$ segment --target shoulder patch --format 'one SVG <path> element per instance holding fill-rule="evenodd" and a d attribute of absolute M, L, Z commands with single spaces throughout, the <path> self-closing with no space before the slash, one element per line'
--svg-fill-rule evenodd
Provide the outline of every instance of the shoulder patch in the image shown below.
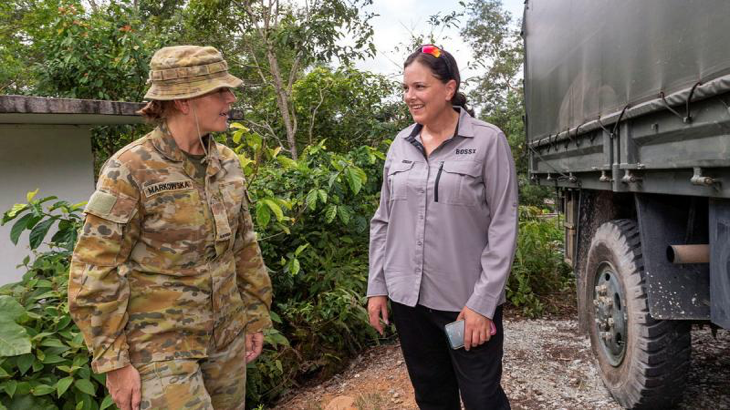
<path fill-rule="evenodd" d="M 85 209 L 85 212 L 95 214 L 105 215 L 110 213 L 117 201 L 117 197 L 111 194 L 102 191 L 96 190 L 92 195 Z"/>
<path fill-rule="evenodd" d="M 192 181 L 188 180 L 182 180 L 180 181 L 169 181 L 152 184 L 145 186 L 143 189 L 145 196 L 149 198 L 151 196 L 164 192 L 193 189 Z"/>

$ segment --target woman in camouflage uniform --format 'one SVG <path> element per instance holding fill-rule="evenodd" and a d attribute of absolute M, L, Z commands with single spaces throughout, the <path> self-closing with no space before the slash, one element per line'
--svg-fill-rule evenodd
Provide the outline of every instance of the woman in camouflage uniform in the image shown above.
<path fill-rule="evenodd" d="M 120 409 L 157 408 L 244 409 L 246 364 L 261 354 L 264 329 L 270 326 L 271 284 L 253 230 L 243 173 L 235 152 L 213 140 L 208 133 L 226 131 L 230 105 L 236 100 L 231 90 L 241 85 L 241 80 L 229 74 L 221 54 L 212 47 L 179 46 L 160 49 L 152 58 L 147 98 L 151 101 L 140 113 L 158 124 L 155 130 L 115 153 L 102 168 L 96 190 L 85 209 L 86 219 L 72 259 L 69 287 L 69 308 L 93 355 L 92 370 L 107 374 L 107 387 Z"/>

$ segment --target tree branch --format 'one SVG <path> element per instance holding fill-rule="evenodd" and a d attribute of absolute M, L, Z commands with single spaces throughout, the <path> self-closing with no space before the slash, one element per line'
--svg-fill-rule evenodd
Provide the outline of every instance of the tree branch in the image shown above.
<path fill-rule="evenodd" d="M 278 136 L 277 136 L 275 132 L 271 126 L 268 122 L 258 123 L 251 120 L 247 119 L 244 121 L 253 126 L 249 128 L 256 128 L 260 130 L 265 130 L 261 133 L 266 139 L 265 135 L 267 134 L 272 137 L 283 150 L 289 152 L 289 151 Z"/>
<path fill-rule="evenodd" d="M 324 100 L 324 96 L 323 89 L 319 89 L 320 100 L 316 107 L 313 109 L 310 124 L 308 135 L 309 137 L 309 144 L 312 145 L 313 143 L 313 130 L 315 122 L 316 115 Z"/>
<path fill-rule="evenodd" d="M 287 91 L 291 94 L 293 88 L 293 84 L 296 78 L 296 74 L 300 63 L 303 56 L 303 53 L 300 49 L 297 53 L 290 69 L 289 78 L 287 84 Z"/>
<path fill-rule="evenodd" d="M 99 8 L 95 0 L 88 0 L 89 4 L 91 7 L 94 13 L 97 13 L 99 10 Z M 136 0 L 135 1 L 135 3 L 134 5 L 136 9 Z"/>

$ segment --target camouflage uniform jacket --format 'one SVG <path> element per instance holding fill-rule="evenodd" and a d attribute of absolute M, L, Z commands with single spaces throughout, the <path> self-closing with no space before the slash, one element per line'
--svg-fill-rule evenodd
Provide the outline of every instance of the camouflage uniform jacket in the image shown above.
<path fill-rule="evenodd" d="M 210 139 L 208 163 L 203 186 L 195 180 L 195 167 L 179 148 L 165 127 L 161 126 L 113 155 L 102 169 L 96 189 L 85 210 L 86 219 L 72 258 L 69 285 L 69 309 L 93 354 L 92 368 L 99 374 L 132 364 L 186 358 L 205 358 L 212 341 L 219 348 L 227 345 L 245 328 L 247 333 L 254 333 L 270 326 L 271 283 L 253 229 L 240 163 L 234 152 Z"/>

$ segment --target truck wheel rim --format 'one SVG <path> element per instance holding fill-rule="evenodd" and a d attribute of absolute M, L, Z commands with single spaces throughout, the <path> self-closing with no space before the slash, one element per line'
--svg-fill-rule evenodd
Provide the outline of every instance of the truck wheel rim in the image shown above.
<path fill-rule="evenodd" d="M 627 338 L 627 317 L 623 287 L 615 270 L 609 263 L 604 263 L 598 268 L 594 291 L 595 321 L 596 333 L 599 343 L 609 363 L 615 367 L 620 365 L 625 355 Z"/>

